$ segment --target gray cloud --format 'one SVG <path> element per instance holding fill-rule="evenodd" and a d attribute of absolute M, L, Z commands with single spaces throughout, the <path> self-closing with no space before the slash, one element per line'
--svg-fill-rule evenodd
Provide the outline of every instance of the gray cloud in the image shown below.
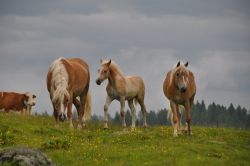
<path fill-rule="evenodd" d="M 152 109 L 156 110 L 168 106 L 162 91 L 162 85 L 166 72 L 179 60 L 190 62 L 190 68 L 195 73 L 198 87 L 197 100 L 205 99 L 208 103 L 214 101 L 226 105 L 231 102 L 250 108 L 248 100 L 250 92 L 249 66 L 250 54 L 249 46 L 250 40 L 249 25 L 249 1 L 211 1 L 203 2 L 194 0 L 188 1 L 111 1 L 104 3 L 100 1 L 73 1 L 0 1 L 0 74 L 1 90 L 8 91 L 31 91 L 38 94 L 38 103 L 35 109 L 40 112 L 46 110 L 51 111 L 51 104 L 48 98 L 45 82 L 48 67 L 54 59 L 62 56 L 69 57 L 82 57 L 89 63 L 91 71 L 91 84 L 90 88 L 93 100 L 93 111 L 101 115 L 106 94 L 104 85 L 99 87 L 94 83 L 101 58 L 111 59 L 116 61 L 126 75 L 139 75 L 143 77 L 146 85 L 146 103 L 148 110 Z M 119 105 L 116 101 L 111 108 L 112 112 L 119 109 Z"/>

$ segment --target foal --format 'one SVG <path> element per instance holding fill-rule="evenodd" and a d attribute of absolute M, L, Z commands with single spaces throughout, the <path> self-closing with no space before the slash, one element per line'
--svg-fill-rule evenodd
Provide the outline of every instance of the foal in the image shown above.
<path fill-rule="evenodd" d="M 101 65 L 98 71 L 99 75 L 97 79 L 96 78 L 96 82 L 99 86 L 105 79 L 108 79 L 108 84 L 106 88 L 107 94 L 106 101 L 104 107 L 104 129 L 108 129 L 108 108 L 113 100 L 115 99 L 119 101 L 120 101 L 120 113 L 122 120 L 122 126 L 126 128 L 125 115 L 125 111 L 124 113 L 125 105 L 125 100 L 127 100 L 130 109 L 132 114 L 132 129 L 135 129 L 136 113 L 135 108 L 133 102 L 139 102 L 143 115 L 143 126 L 147 128 L 146 117 L 146 108 L 144 103 L 145 89 L 144 83 L 142 79 L 140 77 L 136 76 L 123 76 L 123 74 L 119 68 L 113 61 L 109 60 L 110 61 L 106 61 L 100 60 Z"/>
<path fill-rule="evenodd" d="M 185 64 L 181 64 L 179 61 L 176 66 L 171 70 L 168 72 L 163 85 L 163 90 L 165 95 L 169 100 L 171 109 L 172 117 L 171 121 L 174 128 L 174 133 L 172 135 L 177 136 L 181 129 L 181 113 L 179 107 L 181 105 L 185 107 L 186 113 L 186 119 L 187 131 L 190 136 L 191 132 L 190 123 L 191 119 L 190 110 L 194 100 L 194 97 L 196 93 L 196 86 L 194 76 L 192 72 L 187 69 L 188 63 L 188 62 Z"/>

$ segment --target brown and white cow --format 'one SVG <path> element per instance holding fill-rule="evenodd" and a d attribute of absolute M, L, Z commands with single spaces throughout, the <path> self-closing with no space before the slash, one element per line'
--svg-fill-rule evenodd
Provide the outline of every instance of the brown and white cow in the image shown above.
<path fill-rule="evenodd" d="M 18 112 L 30 114 L 31 112 L 32 106 L 34 106 L 36 102 L 36 100 L 35 102 L 36 96 L 28 92 L 27 92 L 23 94 L 12 92 L 0 92 L 0 110 L 4 110 L 6 112 L 12 111 L 16 111 Z"/>

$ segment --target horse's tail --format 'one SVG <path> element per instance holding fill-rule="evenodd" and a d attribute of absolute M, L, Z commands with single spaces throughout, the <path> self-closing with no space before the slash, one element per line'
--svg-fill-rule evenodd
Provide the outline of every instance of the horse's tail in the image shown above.
<path fill-rule="evenodd" d="M 83 116 L 84 120 L 89 120 L 91 117 L 91 96 L 89 92 L 88 91 L 85 105 L 85 107 L 84 118 Z"/>

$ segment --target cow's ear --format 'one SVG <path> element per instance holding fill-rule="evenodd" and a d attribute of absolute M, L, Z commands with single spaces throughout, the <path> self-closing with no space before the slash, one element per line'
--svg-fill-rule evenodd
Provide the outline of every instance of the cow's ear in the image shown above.
<path fill-rule="evenodd" d="M 33 98 L 36 98 L 36 95 L 33 95 Z"/>
<path fill-rule="evenodd" d="M 188 65 L 188 60 L 185 64 L 185 67 L 189 66 Z"/>

